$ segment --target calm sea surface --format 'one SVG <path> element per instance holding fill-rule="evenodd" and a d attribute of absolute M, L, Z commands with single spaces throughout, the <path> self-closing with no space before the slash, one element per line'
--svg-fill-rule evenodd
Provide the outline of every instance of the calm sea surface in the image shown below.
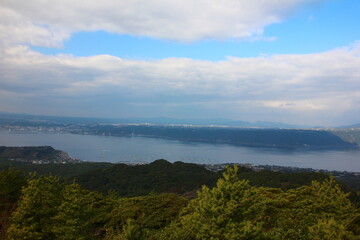
<path fill-rule="evenodd" d="M 262 148 L 252 148 L 235 146 L 223 144 L 188 143 L 175 140 L 168 140 L 140 137 L 119 137 L 88 135 L 62 134 L 48 134 L 44 133 L 32 134 L 12 134 L 7 131 L 0 131 L 0 146 L 37 146 L 48 145 L 60 150 L 66 151 L 72 157 L 87 161 L 106 161 L 110 162 L 131 161 L 151 162 L 157 159 L 166 159 L 172 162 L 179 161 L 197 163 L 242 163 L 263 164 L 300 167 L 334 170 L 342 170 L 360 172 L 360 151 L 356 150 L 342 151 L 320 151 L 298 150 L 289 150 Z"/>

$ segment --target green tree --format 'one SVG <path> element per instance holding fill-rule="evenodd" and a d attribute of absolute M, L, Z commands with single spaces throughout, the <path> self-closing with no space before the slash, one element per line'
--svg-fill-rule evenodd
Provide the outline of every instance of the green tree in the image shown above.
<path fill-rule="evenodd" d="M 46 240 L 50 239 L 71 240 L 91 239 L 93 234 L 93 223 L 96 222 L 98 215 L 100 214 L 95 205 L 100 201 L 99 195 L 95 193 L 82 189 L 77 183 L 67 184 L 58 177 L 52 176 L 41 176 L 37 178 L 34 176 L 28 182 L 28 186 L 23 189 L 17 208 L 14 212 L 12 218 L 12 223 L 9 228 L 7 234 L 9 240 Z"/>
<path fill-rule="evenodd" d="M 8 238 L 15 240 L 23 240 L 27 239 L 36 240 L 55 239 L 55 235 L 52 230 L 53 228 L 53 218 L 57 213 L 57 206 L 59 206 L 61 201 L 61 192 L 64 185 L 58 177 L 52 176 L 46 177 L 42 176 L 37 179 L 34 175 L 28 182 L 28 186 L 23 189 L 17 208 L 13 214 L 12 219 L 12 223 L 8 230 Z"/>
<path fill-rule="evenodd" d="M 247 181 L 238 179 L 237 174 L 238 169 L 236 165 L 234 168 L 227 168 L 227 171 L 223 174 L 223 178 L 219 179 L 215 187 L 211 189 L 205 186 L 202 189 L 197 198 L 191 201 L 179 221 L 174 223 L 167 229 L 158 235 L 163 239 L 222 239 L 226 240 L 237 239 L 253 239 L 260 238 L 263 234 L 263 223 L 264 219 L 263 215 L 267 208 L 266 206 L 267 202 L 262 202 L 263 196 L 267 194 L 275 197 L 281 190 L 268 189 L 251 187 Z"/>
<path fill-rule="evenodd" d="M 321 183 L 313 181 L 311 185 L 302 187 L 288 191 L 285 196 L 289 202 L 286 207 L 278 209 L 276 221 L 273 221 L 274 232 L 277 231 L 281 233 L 282 239 L 313 239 L 322 236 L 326 239 L 351 239 L 343 237 L 340 233 L 343 232 L 343 236 L 355 236 L 359 234 L 359 209 L 354 206 L 348 198 L 349 194 L 344 193 L 333 178 L 330 178 Z M 334 232 L 338 232 L 339 237 L 335 238 L 331 236 Z"/>
<path fill-rule="evenodd" d="M 9 224 L 9 218 L 16 207 L 16 203 L 20 196 L 22 187 L 26 184 L 26 179 L 22 171 L 16 170 L 9 168 L 5 170 L 0 170 L 0 228 L 0 239 L 4 238 L 5 233 Z"/>
<path fill-rule="evenodd" d="M 359 237 L 355 237 L 352 233 L 347 230 L 345 225 L 338 222 L 332 218 L 331 218 L 327 220 L 320 220 L 315 224 L 309 227 L 309 239 L 318 240 L 344 240 L 359 239 Z"/>
<path fill-rule="evenodd" d="M 187 205 L 188 200 L 175 194 L 160 194 L 158 195 L 150 195 L 141 197 L 127 198 L 123 198 L 117 199 L 108 215 L 108 220 L 105 226 L 106 228 L 106 239 L 125 239 L 130 240 L 134 239 L 138 240 L 145 239 L 151 239 L 151 236 L 156 232 L 170 224 L 178 215 L 181 209 Z"/>
<path fill-rule="evenodd" d="M 16 170 L 12 168 L 9 168 L 5 170 L 0 170 L 0 204 L 13 203 L 17 201 L 21 194 L 21 190 L 22 188 L 26 183 L 26 179 L 22 171 L 20 170 Z M 4 206 L 0 205 L 0 208 Z"/>
<path fill-rule="evenodd" d="M 179 240 L 208 239 L 216 240 L 247 239 L 271 239 L 275 240 L 296 239 L 300 240 L 321 239 L 333 239 L 337 240 L 344 239 L 359 239 L 360 216 L 359 211 L 350 201 L 347 194 L 343 193 L 333 177 L 321 183 L 313 181 L 311 185 L 302 187 L 285 192 L 279 189 L 251 187 L 248 182 L 237 178 L 237 167 L 227 169 L 223 176 L 212 189 L 205 187 L 198 193 L 198 197 L 191 201 L 182 213 L 178 220 L 157 234 L 157 239 L 175 239 Z"/>
<path fill-rule="evenodd" d="M 299 240 L 331 240 L 360 240 L 360 213 L 337 184 L 334 178 L 330 178 L 320 183 L 315 181 L 308 185 L 286 191 L 276 188 L 256 187 L 249 185 L 248 181 L 239 179 L 237 174 L 238 168 L 234 166 L 223 173 L 223 178 L 218 180 L 215 187 L 211 188 L 205 186 L 198 192 L 198 196 L 189 202 L 185 199 L 174 194 L 151 195 L 131 198 L 119 198 L 112 193 L 105 197 L 99 194 L 82 189 L 77 183 L 67 184 L 58 177 L 50 176 L 33 176 L 23 188 L 17 209 L 13 212 L 12 223 L 8 230 L 8 240 L 35 240 L 52 239 L 71 240 L 93 239 L 95 230 L 103 229 L 102 236 L 109 240 L 146 240 L 191 240 L 200 239 L 223 240 L 237 240 L 246 239 L 263 240 L 267 239 L 278 240 L 292 239 Z M 3 196 L 18 196 L 18 192 L 14 192 L 3 188 Z M 0 181 L 7 182 L 3 179 L 17 179 L 17 173 L 13 172 L 6 178 L 0 176 Z"/>
<path fill-rule="evenodd" d="M 61 195 L 62 199 L 61 203 L 56 207 L 57 213 L 52 219 L 54 224 L 52 229 L 56 238 L 54 239 L 65 240 L 83 240 L 92 238 L 93 219 L 96 214 L 96 210 L 92 207 L 95 203 L 96 199 L 94 194 L 88 191 L 81 188 L 76 182 L 69 185 L 65 185 Z"/>

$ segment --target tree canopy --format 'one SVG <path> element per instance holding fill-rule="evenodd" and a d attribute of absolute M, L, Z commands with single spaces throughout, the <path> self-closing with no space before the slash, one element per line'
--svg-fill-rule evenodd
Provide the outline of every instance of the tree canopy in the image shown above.
<path fill-rule="evenodd" d="M 355 207 L 332 177 L 321 183 L 314 181 L 309 185 L 286 191 L 280 189 L 250 186 L 248 181 L 237 179 L 237 167 L 227 169 L 223 176 L 213 188 L 203 187 L 197 198 L 193 199 L 185 209 L 180 217 L 158 235 L 163 239 L 212 239 L 216 240 L 247 239 L 332 239 L 360 239 L 360 214 L 359 209 Z"/>
<path fill-rule="evenodd" d="M 248 180 L 240 179 L 238 172 L 238 167 L 234 166 L 227 169 L 213 187 L 203 186 L 194 198 L 189 200 L 174 194 L 163 194 L 151 193 L 145 196 L 135 197 L 119 197 L 114 191 L 105 195 L 92 191 L 83 189 L 78 183 L 65 181 L 56 176 L 40 176 L 32 175 L 25 186 L 18 172 L 11 170 L 5 174 L 0 171 L 0 181 L 7 182 L 3 179 L 14 179 L 18 190 L 14 191 L 4 188 L 2 196 L 19 196 L 19 186 L 23 186 L 20 197 L 17 201 L 17 208 L 12 212 L 11 223 L 7 231 L 7 240 L 38 240 L 53 239 L 68 240 L 73 239 L 80 240 L 84 239 L 169 240 L 194 240 L 198 239 L 229 240 L 235 239 L 274 240 L 296 239 L 301 240 L 315 239 L 322 240 L 353 240 L 360 239 L 360 210 L 349 199 L 349 193 L 344 193 L 333 177 L 331 177 L 321 182 L 315 181 L 308 185 L 304 185 L 297 188 L 287 189 L 251 186 Z"/>

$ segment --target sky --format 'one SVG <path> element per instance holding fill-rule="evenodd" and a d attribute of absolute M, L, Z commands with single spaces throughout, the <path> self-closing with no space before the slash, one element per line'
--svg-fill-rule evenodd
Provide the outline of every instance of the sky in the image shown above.
<path fill-rule="evenodd" d="M 127 0 L 79 1 L 61 0 L 55 1 L 33 0 L 0 0 L 0 112 L 24 113 L 45 115 L 120 118 L 141 117 L 202 118 L 226 118 L 253 122 L 258 121 L 269 121 L 311 126 L 338 126 L 360 123 L 360 0 L 172 0 Z"/>

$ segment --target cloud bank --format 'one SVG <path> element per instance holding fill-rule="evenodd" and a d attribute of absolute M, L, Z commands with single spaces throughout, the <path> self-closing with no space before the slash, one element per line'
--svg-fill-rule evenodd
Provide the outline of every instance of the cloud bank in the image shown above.
<path fill-rule="evenodd" d="M 281 21 L 301 6 L 320 1 L 318 0 L 229 0 L 218 1 L 200 0 L 188 0 L 176 1 L 154 0 L 149 1 L 135 0 L 122 1 L 114 0 L 97 1 L 89 0 L 85 2 L 68 0 L 54 1 L 30 0 L 5 0 L 0 2 L 0 29 L 2 33 L 1 38 L 6 38 L 12 41 L 25 42 L 35 45 L 48 46 L 57 46 L 74 32 L 103 30 L 112 33 L 125 34 L 186 42 L 207 39 L 240 39 L 253 37 L 258 38 L 263 32 L 265 26 Z"/>
<path fill-rule="evenodd" d="M 60 100 L 64 102 L 95 98 L 102 99 L 112 96 L 110 109 L 116 109 L 116 105 L 130 107 L 145 106 L 157 108 L 163 107 L 177 109 L 191 105 L 211 111 L 221 112 L 225 109 L 239 117 L 247 113 L 254 117 L 254 112 L 272 111 L 274 118 L 285 112 L 301 116 L 314 115 L 312 121 L 319 117 L 331 119 L 336 115 L 359 111 L 360 101 L 360 43 L 356 43 L 351 46 L 320 53 L 301 55 L 278 55 L 266 57 L 246 58 L 229 58 L 224 61 L 203 61 L 184 58 L 172 58 L 150 61 L 128 60 L 106 55 L 87 57 L 76 57 L 69 55 L 46 56 L 36 52 L 23 45 L 3 50 L 0 66 L 0 85 L 3 103 L 12 98 L 28 102 L 35 99 L 49 99 L 49 103 Z M 100 103 L 93 102 L 94 106 Z"/>

